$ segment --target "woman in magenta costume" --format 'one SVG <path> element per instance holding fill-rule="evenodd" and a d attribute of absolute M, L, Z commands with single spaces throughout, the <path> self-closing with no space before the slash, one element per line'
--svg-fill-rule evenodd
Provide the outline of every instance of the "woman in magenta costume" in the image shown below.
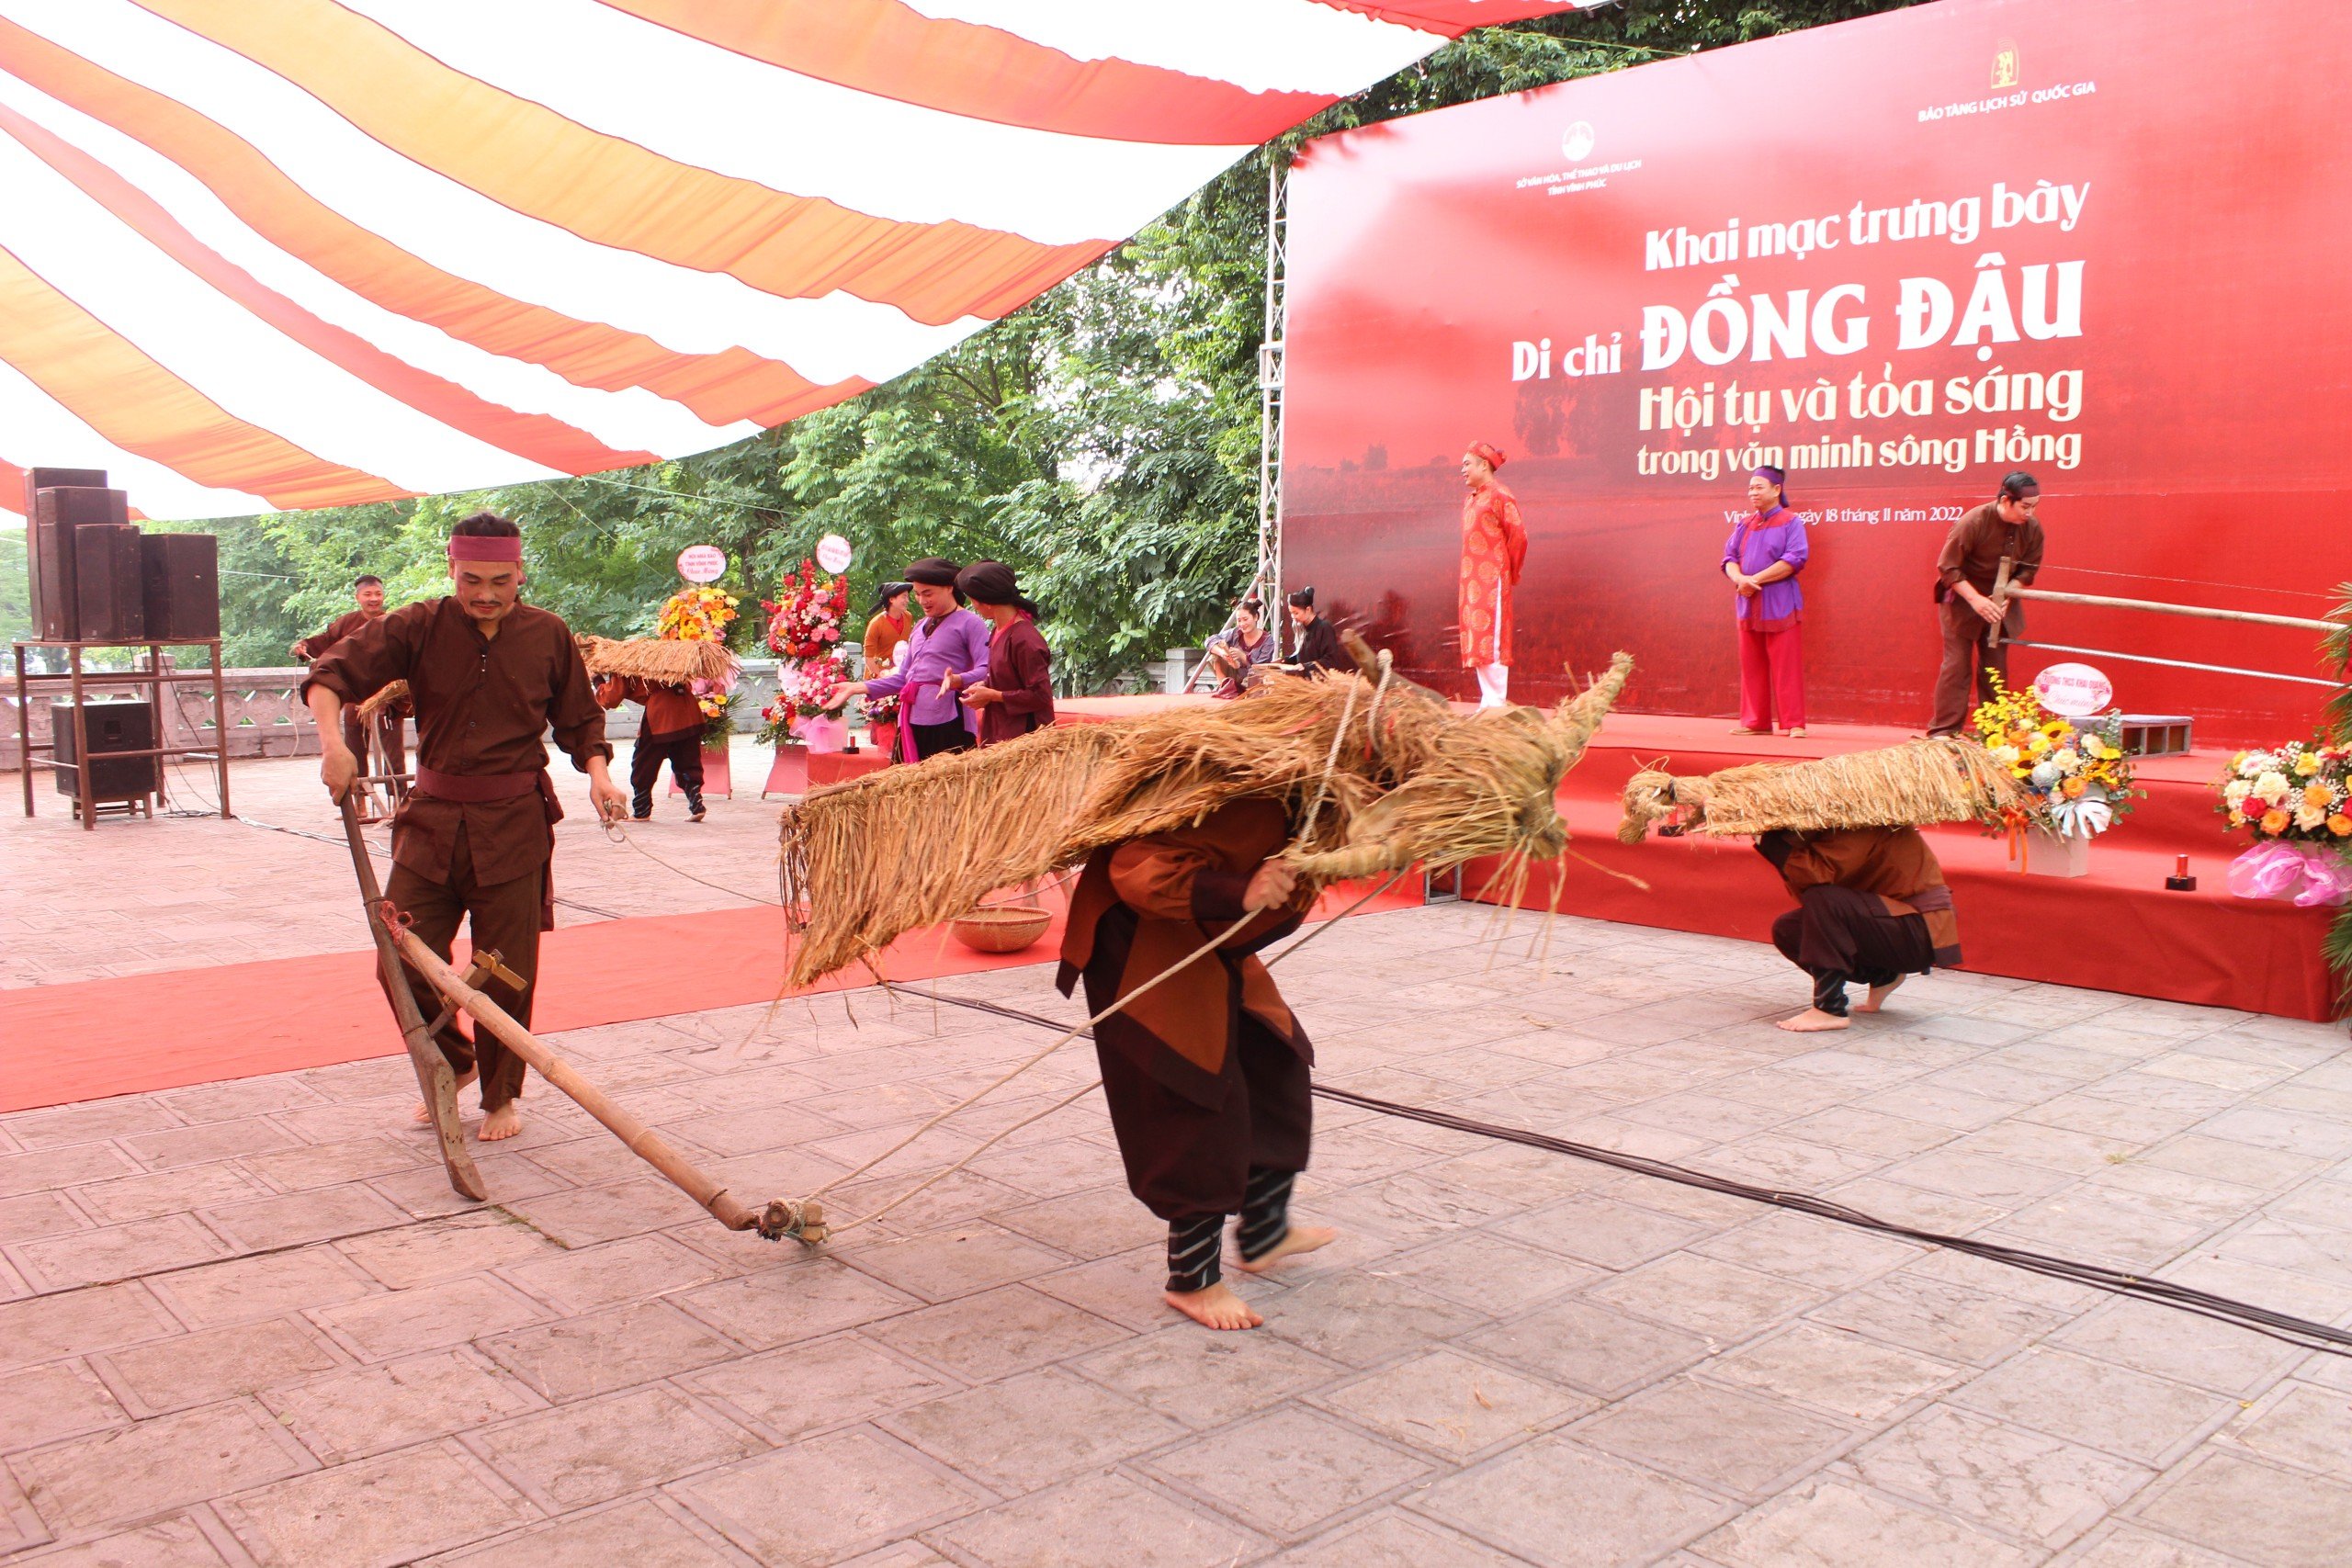
<path fill-rule="evenodd" d="M 1809 559 L 1806 530 L 1801 519 L 1786 503 L 1783 470 L 1768 465 L 1752 470 L 1747 495 L 1754 513 L 1735 526 L 1723 550 L 1722 571 L 1735 587 L 1740 672 L 1740 718 L 1734 734 L 1770 734 L 1776 716 L 1791 739 L 1803 738 L 1805 725 L 1804 676 L 1801 647 L 1802 592 L 1795 579 Z"/>

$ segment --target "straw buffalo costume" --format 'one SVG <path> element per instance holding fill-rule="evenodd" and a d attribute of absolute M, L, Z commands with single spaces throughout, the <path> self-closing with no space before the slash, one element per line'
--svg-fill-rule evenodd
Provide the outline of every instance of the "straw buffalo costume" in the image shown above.
<path fill-rule="evenodd" d="M 1792 731 L 1805 728 L 1805 701 L 1801 637 L 1803 594 L 1796 579 L 1810 558 L 1805 525 L 1786 503 L 1783 470 L 1767 466 L 1752 473 L 1773 486 L 1773 499 L 1735 525 L 1724 547 L 1722 568 L 1751 578 L 1784 566 L 1787 572 L 1735 597 L 1740 676 L 1740 725 L 1747 730 L 1770 732 L 1776 713 L 1781 726 Z"/>
<path fill-rule="evenodd" d="M 1528 549 L 1527 534 L 1513 493 L 1490 476 L 1506 461 L 1501 452 L 1488 443 L 1474 443 L 1468 452 L 1485 462 L 1489 477 L 1472 487 L 1463 504 L 1458 612 L 1462 665 L 1477 672 L 1483 706 L 1501 705 L 1507 699 L 1513 626 L 1510 592 L 1521 578 Z"/>
<path fill-rule="evenodd" d="M 1771 939 L 1782 953 L 1814 977 L 1813 1007 L 1836 1018 L 1848 1016 L 1846 987 L 1850 982 L 1871 987 L 1889 986 L 1902 976 L 1961 963 L 1957 919 L 1939 863 L 1916 827 L 1849 829 L 1804 833 L 1777 829 L 1760 836 L 1756 848 L 1773 864 L 1800 907 L 1777 918 Z"/>
<path fill-rule="evenodd" d="M 978 743 L 985 748 L 1052 725 L 1055 716 L 1048 648 L 1035 624 L 1039 607 L 1020 592 L 1014 572 L 1001 563 L 983 559 L 962 569 L 956 585 L 968 599 L 993 611 L 984 685 L 996 700 L 973 705 L 978 716 Z"/>
<path fill-rule="evenodd" d="M 1245 1261 L 1263 1257 L 1287 1235 L 1291 1185 L 1308 1161 L 1312 1048 L 1255 953 L 1297 928 L 1311 895 L 1302 888 L 1290 904 L 1261 911 L 1222 944 L 1094 1026 L 1104 1092 L 1132 1192 L 1170 1226 L 1168 1290 L 1204 1291 L 1221 1278 L 1220 1242 L 1225 1216 L 1240 1214 L 1238 1246 Z M 1254 873 L 1289 841 L 1284 806 L 1263 797 L 1239 799 L 1217 808 L 1193 826 L 1137 838 L 1092 853 L 1077 886 L 1066 928 L 1058 985 L 1066 995 L 1082 979 L 1090 1011 L 1100 1012 L 1185 957 L 1244 915 L 1243 895 Z"/>
<path fill-rule="evenodd" d="M 957 700 L 955 692 L 978 681 L 988 667 L 988 624 L 961 604 L 944 615 L 922 618 L 908 639 L 908 656 L 899 668 L 863 683 L 865 696 L 899 697 L 898 760 L 909 762 L 972 747 L 978 726 L 974 714 Z M 905 574 L 911 582 L 953 588 L 960 570 L 956 563 L 936 557 L 913 562 Z"/>
<path fill-rule="evenodd" d="M 691 819 L 700 822 L 705 817 L 702 739 L 707 721 L 696 698 L 684 688 L 635 677 L 609 676 L 594 684 L 595 696 L 603 708 L 616 708 L 624 700 L 643 704 L 644 713 L 632 750 L 630 775 L 632 817 L 640 820 L 650 818 L 653 788 L 663 762 L 668 761 L 673 778 L 686 797 Z"/>
<path fill-rule="evenodd" d="M 461 919 L 477 951 L 494 950 L 527 984 L 519 993 L 492 977 L 481 988 L 526 1029 L 533 1012 L 539 933 L 552 926 L 552 827 L 561 817 L 540 738 L 547 730 L 583 773 L 593 758 L 610 759 L 602 713 L 572 634 L 560 616 L 515 603 L 486 638 L 456 596 L 404 604 L 333 649 L 314 665 L 303 689 L 323 685 L 348 705 L 399 679 L 408 682 L 418 716 L 419 743 L 414 788 L 394 820 L 389 901 L 412 920 L 415 935 L 446 960 Z M 458 1074 L 480 1066 L 483 1108 L 495 1111 L 519 1095 L 526 1064 L 490 1036 L 471 1043 L 451 1024 L 436 1039 Z M 512 536 L 458 536 L 449 540 L 450 561 L 520 562 L 520 539 Z M 413 969 L 408 982 L 420 997 L 435 993 Z"/>

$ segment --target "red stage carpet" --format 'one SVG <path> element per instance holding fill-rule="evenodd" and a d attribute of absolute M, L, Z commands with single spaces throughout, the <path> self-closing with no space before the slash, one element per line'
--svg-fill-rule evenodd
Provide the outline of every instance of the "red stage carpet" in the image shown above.
<path fill-rule="evenodd" d="M 397 1053 L 402 1048 L 376 981 L 373 952 L 336 953 L 0 991 L 0 1112 L 328 1065 Z M 598 922 L 559 929 L 542 938 L 542 998 L 532 1027 L 541 1033 L 775 1000 L 783 985 L 784 935 L 780 910 L 757 908 Z M 979 954 L 933 931 L 911 933 L 891 947 L 882 968 L 894 980 L 920 980 L 1046 962 L 1058 950 L 1059 913 L 1037 945 L 1012 954 Z M 1419 882 L 1410 878 L 1365 906 L 1365 912 L 1419 905 Z M 1367 889 L 1354 886 L 1328 892 L 1313 919 L 1329 919 Z M 856 988 L 872 981 L 861 967 L 818 984 L 818 991 Z"/>
<path fill-rule="evenodd" d="M 2334 911 L 2231 897 L 2222 873 L 2244 844 L 2225 834 L 2210 787 L 2227 758 L 2224 752 L 2143 761 L 2138 775 L 2149 793 L 2132 817 L 2092 846 L 2089 875 L 2072 880 L 2011 872 L 2005 845 L 1964 825 L 1928 830 L 1959 908 L 1966 970 L 2316 1021 L 2334 1017 L 2336 987 L 2320 955 Z M 1532 877 L 1524 903 L 1548 906 L 1554 869 L 1562 879 L 1561 911 L 1632 923 L 1763 941 L 1788 902 L 1776 876 L 1744 840 L 1656 839 L 1631 849 L 1615 841 L 1619 795 L 1631 773 L 1667 758 L 1669 772 L 1690 775 L 1753 761 L 1795 761 L 1891 744 L 1911 733 L 1894 728 L 1815 726 L 1805 741 L 1729 736 L 1726 721 L 1613 714 L 1562 790 L 1561 806 L 1578 852 L 1601 866 L 1646 879 L 1648 893 L 1570 859 Z M 2163 882 L 2185 852 L 2200 886 L 2191 893 L 2167 892 Z M 1465 885 L 1478 890 L 1485 874 L 1474 864 Z"/>

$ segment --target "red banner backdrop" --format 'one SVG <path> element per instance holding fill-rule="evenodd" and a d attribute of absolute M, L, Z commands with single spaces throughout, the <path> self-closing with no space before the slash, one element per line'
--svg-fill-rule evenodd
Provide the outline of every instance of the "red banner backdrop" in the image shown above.
<path fill-rule="evenodd" d="M 1475 439 L 1499 445 L 1533 540 L 1520 598 L 1514 697 L 1545 697 L 1622 646 L 1640 660 L 1633 705 L 1660 713 L 1731 714 L 1736 691 L 1732 597 L 1718 563 L 1754 462 L 1787 467 L 1790 497 L 1812 525 L 1804 631 L 1814 719 L 1922 725 L 1938 652 L 1932 563 L 1951 521 L 2020 467 L 2040 478 L 2049 553 L 2040 587 L 2315 617 L 2351 572 L 2352 162 L 2340 154 L 2352 37 L 2282 3 L 2213 10 L 2187 0 L 1958 0 L 1384 124 L 1308 143 L 1292 177 L 1287 346 L 1286 575 L 1393 647 L 1417 677 L 1467 694 L 1454 625 L 1461 453 Z M 2034 639 L 2318 676 L 2312 635 L 2067 605 L 2031 608 Z M 2211 739 L 2283 739 L 2309 728 L 2322 689 L 2097 659 L 2126 711 L 2192 713 Z M 2018 679 L 2072 655 L 2026 650 L 2012 661 Z"/>

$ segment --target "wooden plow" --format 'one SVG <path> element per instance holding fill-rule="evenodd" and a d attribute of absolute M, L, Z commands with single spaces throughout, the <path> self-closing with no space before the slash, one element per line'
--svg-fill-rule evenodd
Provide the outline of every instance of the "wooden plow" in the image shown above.
<path fill-rule="evenodd" d="M 518 988 L 524 982 L 503 965 L 496 951 L 473 954 L 467 973 L 461 976 L 413 933 L 380 890 L 350 794 L 340 802 L 348 841 L 377 951 L 379 975 L 389 994 L 439 1142 L 452 1189 L 470 1200 L 486 1200 L 488 1192 L 465 1143 L 457 1106 L 455 1074 L 433 1038 L 460 1010 L 471 1016 L 478 1031 L 486 1029 L 549 1083 L 574 1101 L 657 1171 L 731 1230 L 752 1231 L 771 1241 L 791 1237 L 813 1246 L 828 1236 L 819 1202 L 772 1200 L 756 1209 L 747 1208 L 633 1114 L 617 1105 L 478 988 L 492 976 Z M 425 1021 L 402 963 L 423 975 L 446 1000 L 434 1020 Z"/>

